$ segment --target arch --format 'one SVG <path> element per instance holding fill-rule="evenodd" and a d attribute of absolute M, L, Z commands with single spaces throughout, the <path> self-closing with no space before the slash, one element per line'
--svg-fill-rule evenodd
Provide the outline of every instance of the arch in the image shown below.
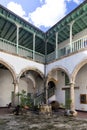
<path fill-rule="evenodd" d="M 20 78 L 21 75 L 25 72 L 29 70 L 32 70 L 40 74 L 41 77 L 44 78 L 44 75 L 41 71 L 34 67 L 27 67 L 23 69 L 22 68 L 21 72 L 20 72 L 18 77 Z"/>
<path fill-rule="evenodd" d="M 72 73 L 71 77 L 73 82 L 75 82 L 75 79 L 78 72 L 81 68 L 83 66 L 86 64 L 87 64 L 87 59 L 82 60 L 79 64 L 78 63 Z"/>
<path fill-rule="evenodd" d="M 71 77 L 70 76 L 69 71 L 64 67 L 62 66 L 58 66 L 54 68 L 47 74 L 47 79 L 49 79 L 51 73 L 57 70 L 60 70 L 66 73 L 69 78 L 69 81 Z"/>
<path fill-rule="evenodd" d="M 8 63 L 4 61 L 2 61 L 4 60 L 0 58 L 0 64 L 2 64 L 6 67 L 7 67 L 9 71 L 10 71 L 13 78 L 13 81 L 17 80 L 16 79 L 16 74 L 14 69 L 13 66 Z"/>
<path fill-rule="evenodd" d="M 59 80 L 57 80 L 53 78 L 49 78 L 47 81 L 47 84 L 52 81 L 55 85 L 56 88 L 56 85 L 58 81 Z"/>
<path fill-rule="evenodd" d="M 29 70 L 32 70 L 40 74 L 41 78 L 44 79 L 44 74 L 36 68 L 34 67 L 27 67 L 23 69 L 22 69 L 20 73 L 19 72 L 18 80 L 18 82 L 20 78 L 23 73 Z M 36 84 L 34 79 L 31 74 L 30 76 L 28 76 L 31 80 L 33 83 L 35 89 Z"/>

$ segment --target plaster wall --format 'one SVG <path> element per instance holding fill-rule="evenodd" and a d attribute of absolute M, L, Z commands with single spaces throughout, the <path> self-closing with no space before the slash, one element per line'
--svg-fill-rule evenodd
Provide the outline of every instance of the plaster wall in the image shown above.
<path fill-rule="evenodd" d="M 62 90 L 62 88 L 68 87 L 66 86 L 65 85 L 65 74 L 62 74 L 62 71 L 58 70 L 59 71 L 55 71 L 55 73 L 57 77 L 57 82 L 55 88 L 55 95 L 50 98 L 49 97 L 49 102 L 53 101 L 51 100 L 56 100 L 57 101 L 61 104 L 64 104 L 65 106 L 65 90 Z M 52 73 L 51 77 L 55 78 L 54 77 L 54 73 Z"/>
<path fill-rule="evenodd" d="M 38 77 L 37 79 L 36 77 L 36 92 L 37 94 L 41 94 L 43 92 L 44 88 L 44 84 L 43 80 Z"/>
<path fill-rule="evenodd" d="M 58 84 L 57 82 L 55 93 L 56 99 L 60 104 L 64 104 L 65 106 L 65 91 L 61 89 L 65 87 L 65 75 L 62 75 L 61 71 L 56 72 L 58 73 Z"/>
<path fill-rule="evenodd" d="M 78 110 L 82 110 L 87 111 L 87 104 L 84 104 L 80 103 L 80 94 L 87 94 L 87 64 L 83 66 L 78 73 L 76 77 L 75 83 L 76 84 L 74 85 L 79 87 L 79 89 L 75 89 L 75 108 Z"/>
<path fill-rule="evenodd" d="M 0 52 L 0 59 L 5 62 L 11 65 L 11 66 L 17 75 L 18 74 L 22 71 L 21 70 L 28 67 L 29 69 L 29 67 L 32 68 L 36 68 L 44 74 L 44 65 L 40 63 L 32 61 L 33 60 L 24 59 L 24 58 L 9 54 L 8 53 Z"/>
<path fill-rule="evenodd" d="M 8 105 L 11 101 L 11 97 L 12 95 L 11 94 L 13 90 L 14 92 L 14 89 L 13 80 L 11 75 L 9 71 L 8 70 L 4 70 L 0 69 L 0 107 L 5 106 L 5 108 L 7 103 Z"/>
<path fill-rule="evenodd" d="M 76 66 L 77 65 L 84 60 L 87 59 L 87 51 L 85 50 L 86 51 L 82 51 L 69 56 L 62 59 L 56 61 L 47 65 L 46 66 L 46 75 L 49 73 L 54 69 L 61 68 L 67 70 L 69 74 L 72 74 L 73 71 Z"/>
<path fill-rule="evenodd" d="M 28 85 L 26 81 L 25 80 L 21 80 L 20 78 L 19 87 L 19 92 L 22 92 L 20 91 L 25 90 L 27 93 L 28 90 L 27 89 Z"/>

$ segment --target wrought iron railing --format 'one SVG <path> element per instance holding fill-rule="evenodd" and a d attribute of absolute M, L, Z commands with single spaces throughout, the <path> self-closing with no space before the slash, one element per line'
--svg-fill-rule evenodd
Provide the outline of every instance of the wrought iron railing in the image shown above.
<path fill-rule="evenodd" d="M 55 94 L 55 87 L 51 88 L 49 88 L 48 91 L 48 98 L 49 98 Z"/>
<path fill-rule="evenodd" d="M 40 105 L 40 104 L 44 103 L 44 98 L 45 94 L 44 96 L 45 93 L 43 92 L 40 94 L 35 96 L 35 105 Z"/>

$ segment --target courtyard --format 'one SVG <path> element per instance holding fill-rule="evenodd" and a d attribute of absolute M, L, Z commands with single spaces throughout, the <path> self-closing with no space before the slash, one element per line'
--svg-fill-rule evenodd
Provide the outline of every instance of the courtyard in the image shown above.
<path fill-rule="evenodd" d="M 45 115 L 37 113 L 30 111 L 29 110 L 26 114 L 20 115 L 13 115 L 12 113 L 8 113 L 7 110 L 0 110 L 0 130 L 87 130 L 87 113 L 82 112 L 78 112 L 78 116 L 76 117 L 72 117 L 64 116 L 64 111 L 59 110 L 58 112 L 53 112 L 53 114 L 51 115 Z"/>

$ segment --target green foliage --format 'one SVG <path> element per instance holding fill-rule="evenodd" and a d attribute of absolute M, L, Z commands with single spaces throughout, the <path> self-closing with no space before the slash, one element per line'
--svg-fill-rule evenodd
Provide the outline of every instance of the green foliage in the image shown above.
<path fill-rule="evenodd" d="M 17 96 L 19 96 L 20 100 L 20 105 L 21 107 L 28 106 L 30 107 L 31 105 L 30 95 L 29 97 L 24 89 L 23 91 L 22 89 L 21 93 L 18 93 Z"/>

